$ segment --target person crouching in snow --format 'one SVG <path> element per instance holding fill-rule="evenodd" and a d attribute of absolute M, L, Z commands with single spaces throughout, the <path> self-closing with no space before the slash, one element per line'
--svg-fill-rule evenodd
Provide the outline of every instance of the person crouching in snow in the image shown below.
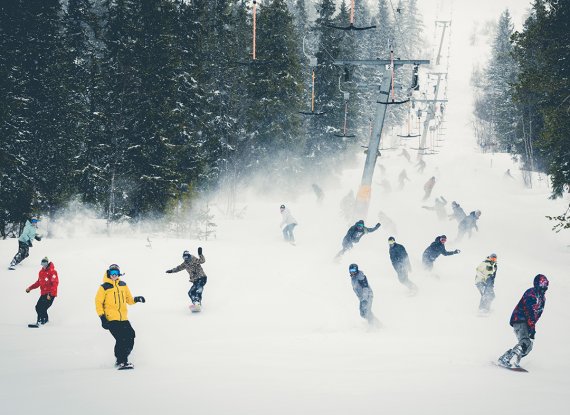
<path fill-rule="evenodd" d="M 479 311 L 483 313 L 489 312 L 491 303 L 495 297 L 494 288 L 494 283 L 497 270 L 497 255 L 492 252 L 476 269 L 475 284 L 481 295 L 481 298 L 479 306 Z"/>
<path fill-rule="evenodd" d="M 142 296 L 137 296 L 133 298 L 126 282 L 120 280 L 121 272 L 118 265 L 112 263 L 104 274 L 103 281 L 98 290 L 95 299 L 95 305 L 97 314 L 100 318 L 103 329 L 109 330 L 116 341 L 114 352 L 116 359 L 115 367 L 120 370 L 134 368 L 133 364 L 128 361 L 128 357 L 134 346 L 135 332 L 128 319 L 128 313 L 127 304 L 132 305 L 139 302 L 145 303 L 145 298 Z"/>
<path fill-rule="evenodd" d="M 519 367 L 520 360 L 524 357 L 529 354 L 533 347 L 533 341 L 536 333 L 535 326 L 543 312 L 546 300 L 545 294 L 548 289 L 549 282 L 546 276 L 539 274 L 534 277 L 533 287 L 526 290 L 513 312 L 510 320 L 510 324 L 513 328 L 519 342 L 513 348 L 506 351 L 498 360 L 499 364 L 506 367 Z M 514 357 L 515 362 L 511 362 Z"/>
<path fill-rule="evenodd" d="M 293 232 L 295 226 L 297 226 L 297 221 L 292 215 L 289 209 L 284 206 L 286 205 L 281 205 L 280 210 L 282 217 L 282 221 L 280 225 L 282 229 L 284 240 L 292 244 L 295 244 L 295 240 Z"/>
<path fill-rule="evenodd" d="M 368 283 L 366 275 L 361 271 L 359 269 L 357 264 L 351 264 L 349 267 L 349 274 L 351 278 L 351 282 L 353 289 L 359 300 L 359 304 L 360 316 L 366 319 L 369 323 L 373 323 L 376 319 L 371 310 L 373 299 L 373 292 Z"/>
<path fill-rule="evenodd" d="M 44 257 L 41 262 L 41 268 L 38 275 L 38 280 L 33 284 L 26 288 L 26 293 L 29 293 L 32 289 L 40 288 L 40 296 L 35 307 L 37 314 L 37 325 L 39 326 L 48 323 L 49 319 L 47 311 L 52 305 L 54 300 L 57 295 L 57 290 L 59 282 L 58 275 L 53 263 L 49 261 L 47 257 Z"/>
<path fill-rule="evenodd" d="M 183 258 L 183 263 L 174 268 L 167 270 L 166 273 L 176 273 L 183 270 L 187 271 L 189 275 L 189 281 L 193 284 L 188 293 L 192 303 L 189 308 L 194 312 L 199 312 L 201 309 L 201 305 L 203 290 L 207 282 L 207 277 L 202 268 L 201 264 L 205 263 L 205 259 L 202 248 L 198 247 L 198 257 L 192 256 L 189 251 L 184 251 L 182 256 Z"/>

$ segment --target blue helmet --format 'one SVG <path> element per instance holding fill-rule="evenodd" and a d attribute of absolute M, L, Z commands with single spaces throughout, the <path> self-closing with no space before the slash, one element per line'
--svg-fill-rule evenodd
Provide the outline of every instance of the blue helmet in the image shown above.
<path fill-rule="evenodd" d="M 352 276 L 352 274 L 357 274 L 359 271 L 358 265 L 353 263 L 349 265 L 349 272 Z"/>

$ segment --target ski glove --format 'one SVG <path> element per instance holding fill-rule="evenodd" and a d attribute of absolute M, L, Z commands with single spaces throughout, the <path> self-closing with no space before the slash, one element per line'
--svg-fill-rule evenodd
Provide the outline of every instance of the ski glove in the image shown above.
<path fill-rule="evenodd" d="M 459 254 L 461 251 L 458 249 L 457 248 L 454 252 L 454 254 Z"/>
<path fill-rule="evenodd" d="M 143 296 L 138 296 L 134 297 L 134 299 L 135 303 L 142 302 L 140 303 L 145 303 L 146 300 L 145 299 Z"/>
<path fill-rule="evenodd" d="M 535 335 L 535 331 L 531 331 L 529 335 L 530 339 L 533 339 L 534 341 Z"/>
<path fill-rule="evenodd" d="M 174 272 L 171 270 L 168 270 L 165 272 L 169 274 L 172 273 Z"/>
<path fill-rule="evenodd" d="M 198 255 L 202 255 L 202 247 L 199 247 L 198 250 Z"/>
<path fill-rule="evenodd" d="M 102 326 L 103 329 L 108 330 L 109 328 L 109 322 L 106 318 L 105 315 L 101 315 L 100 317 Z"/>
<path fill-rule="evenodd" d="M 41 241 L 42 237 L 40 235 L 36 235 L 34 238 L 35 240 L 40 241 Z"/>

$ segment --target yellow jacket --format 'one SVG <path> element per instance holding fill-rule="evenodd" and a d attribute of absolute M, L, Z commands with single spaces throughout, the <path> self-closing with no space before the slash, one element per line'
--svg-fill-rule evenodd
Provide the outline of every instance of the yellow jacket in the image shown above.
<path fill-rule="evenodd" d="M 106 319 L 110 321 L 124 321 L 128 320 L 127 308 L 127 304 L 131 305 L 135 303 L 135 302 L 128 287 L 125 282 L 118 279 L 114 281 L 108 277 L 106 273 L 104 274 L 103 282 L 96 293 L 95 302 L 96 311 L 99 316 L 105 315 Z"/>

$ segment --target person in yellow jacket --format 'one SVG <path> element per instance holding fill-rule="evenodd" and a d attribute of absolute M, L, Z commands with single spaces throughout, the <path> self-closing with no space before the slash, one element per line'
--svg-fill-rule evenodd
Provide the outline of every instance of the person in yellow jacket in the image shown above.
<path fill-rule="evenodd" d="M 497 269 L 497 255 L 492 252 L 476 269 L 475 284 L 481 295 L 479 310 L 482 313 L 488 313 L 492 302 L 495 297 L 494 286 Z"/>
<path fill-rule="evenodd" d="M 145 303 L 145 298 L 141 296 L 133 297 L 126 283 L 120 280 L 121 272 L 118 265 L 112 264 L 105 273 L 103 281 L 98 290 L 95 299 L 95 303 L 96 311 L 101 320 L 102 327 L 106 330 L 110 331 L 116 341 L 114 352 L 116 359 L 115 367 L 120 370 L 133 368 L 132 363 L 128 362 L 128 357 L 134 346 L 135 332 L 128 320 L 127 305 L 131 305 L 138 302 Z"/>

